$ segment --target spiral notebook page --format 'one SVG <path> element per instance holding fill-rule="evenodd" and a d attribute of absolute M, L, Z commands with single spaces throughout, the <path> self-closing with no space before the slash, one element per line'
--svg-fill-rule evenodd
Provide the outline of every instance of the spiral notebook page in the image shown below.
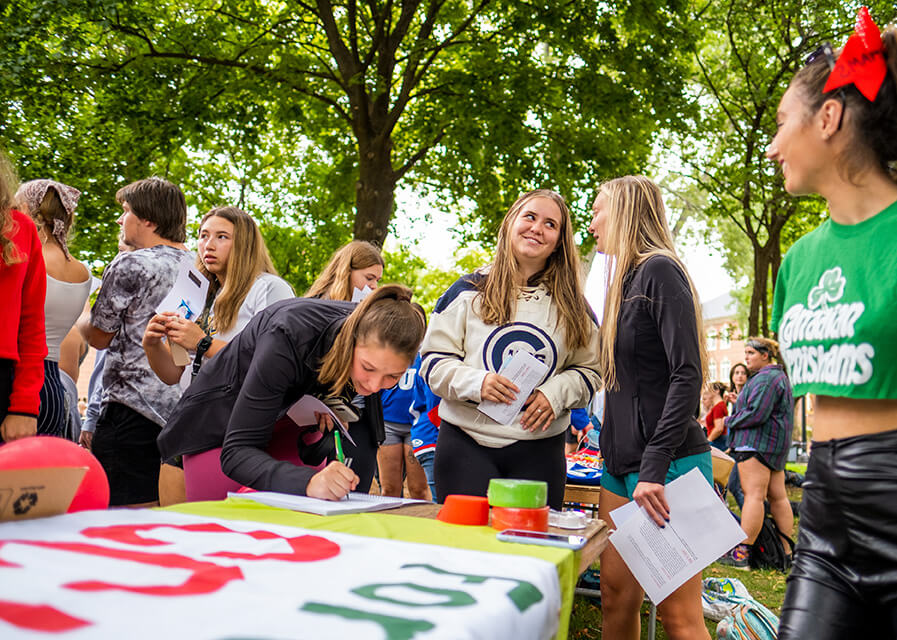
<path fill-rule="evenodd" d="M 377 511 L 395 508 L 408 504 L 420 503 L 425 501 L 352 492 L 345 499 L 337 501 L 331 501 L 305 496 L 299 496 L 275 492 L 258 491 L 243 493 L 228 492 L 228 497 L 251 500 L 265 505 L 297 511 L 321 515 L 335 515 Z"/>

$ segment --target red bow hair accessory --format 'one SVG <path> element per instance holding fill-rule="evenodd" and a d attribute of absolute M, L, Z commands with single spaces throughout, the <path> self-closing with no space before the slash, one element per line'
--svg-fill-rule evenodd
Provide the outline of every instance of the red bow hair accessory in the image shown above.
<path fill-rule="evenodd" d="M 872 20 L 867 8 L 862 6 L 858 12 L 855 33 L 849 37 L 823 89 L 824 93 L 852 83 L 869 101 L 874 101 L 887 73 L 880 30 Z"/>

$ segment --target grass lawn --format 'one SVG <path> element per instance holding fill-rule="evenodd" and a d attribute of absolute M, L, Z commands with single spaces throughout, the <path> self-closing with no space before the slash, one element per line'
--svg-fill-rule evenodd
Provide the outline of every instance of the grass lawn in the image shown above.
<path fill-rule="evenodd" d="M 784 598 L 786 575 L 772 570 L 740 570 L 717 563 L 713 563 L 702 572 L 703 577 L 735 577 L 743 582 L 752 596 L 778 615 Z M 590 640 L 602 638 L 601 629 L 601 612 L 600 605 L 596 604 L 589 598 L 576 596 L 571 619 L 570 632 L 570 640 Z M 641 638 L 648 639 L 647 626 L 649 608 L 647 604 L 642 607 L 642 629 Z M 790 499 L 795 502 L 800 502 L 802 492 L 799 488 L 787 487 Z M 716 638 L 716 621 L 704 620 L 711 637 Z M 662 622 L 658 619 L 656 639 L 667 639 L 662 626 Z M 804 473 L 806 465 L 796 465 L 789 464 L 788 469 Z M 797 533 L 797 518 L 795 518 L 794 538 Z M 734 501 L 730 499 L 730 506 L 734 507 Z"/>

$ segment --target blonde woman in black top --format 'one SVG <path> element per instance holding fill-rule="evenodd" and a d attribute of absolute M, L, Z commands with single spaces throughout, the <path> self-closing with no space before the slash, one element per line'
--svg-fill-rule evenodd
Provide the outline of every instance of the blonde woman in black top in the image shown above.
<path fill-rule="evenodd" d="M 669 518 L 669 507 L 663 494 L 665 484 L 697 467 L 712 486 L 712 463 L 706 434 L 693 415 L 698 404 L 706 362 L 700 308 L 694 286 L 674 248 L 658 186 L 643 176 L 626 176 L 603 184 L 593 206 L 594 217 L 589 227 L 598 250 L 608 255 L 608 287 L 600 333 L 599 359 L 606 389 L 605 415 L 599 442 L 605 461 L 598 515 L 613 526 L 611 511 L 633 500 L 661 527 Z M 640 634 L 639 609 L 645 594 L 614 547 L 609 545 L 601 555 L 603 637 L 618 640 L 636 640 Z M 703 617 L 701 599 L 701 576 L 697 574 L 657 605 L 668 637 L 676 639 L 709 639 Z"/>

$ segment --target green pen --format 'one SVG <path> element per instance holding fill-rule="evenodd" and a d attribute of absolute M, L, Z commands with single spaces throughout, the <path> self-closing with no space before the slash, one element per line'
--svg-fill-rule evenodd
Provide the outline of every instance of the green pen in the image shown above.
<path fill-rule="evenodd" d="M 334 431 L 334 437 L 337 459 L 341 463 L 345 464 L 345 459 L 342 447 L 340 430 L 337 427 Z"/>

